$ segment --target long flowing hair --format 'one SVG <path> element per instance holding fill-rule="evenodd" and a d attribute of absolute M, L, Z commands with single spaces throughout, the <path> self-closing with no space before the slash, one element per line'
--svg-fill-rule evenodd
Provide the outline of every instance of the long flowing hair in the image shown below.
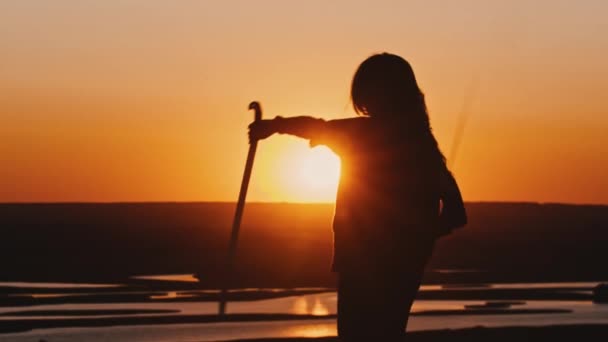
<path fill-rule="evenodd" d="M 361 63 L 353 77 L 351 89 L 351 98 L 354 109 L 358 115 L 366 116 L 383 119 L 397 118 L 405 122 L 405 130 L 419 143 L 423 144 L 424 149 L 430 152 L 439 159 L 441 163 L 445 164 L 445 158 L 432 132 L 424 95 L 419 87 L 412 67 L 406 60 L 399 56 L 387 53 L 374 54 Z"/>

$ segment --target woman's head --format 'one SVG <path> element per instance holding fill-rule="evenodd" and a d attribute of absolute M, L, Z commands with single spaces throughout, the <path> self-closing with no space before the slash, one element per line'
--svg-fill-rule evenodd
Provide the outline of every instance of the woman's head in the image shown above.
<path fill-rule="evenodd" d="M 419 88 L 412 68 L 406 60 L 399 56 L 387 53 L 373 55 L 361 63 L 352 80 L 351 97 L 355 111 L 360 115 L 376 117 L 400 115 L 414 115 L 422 112 L 426 113 L 423 95 Z"/>
<path fill-rule="evenodd" d="M 445 159 L 431 130 L 428 114 L 423 94 L 418 85 L 412 68 L 406 60 L 399 56 L 387 53 L 373 55 L 361 63 L 352 80 L 351 97 L 355 111 L 360 115 L 381 118 L 398 118 L 404 121 L 407 131 L 411 133 L 410 136 L 420 138 L 421 145 L 438 157 L 441 163 L 445 163 Z"/>

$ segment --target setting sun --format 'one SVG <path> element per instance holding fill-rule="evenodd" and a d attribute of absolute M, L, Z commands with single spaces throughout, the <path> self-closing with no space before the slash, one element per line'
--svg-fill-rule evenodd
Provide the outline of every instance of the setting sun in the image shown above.
<path fill-rule="evenodd" d="M 340 159 L 330 150 L 325 146 L 321 146 L 311 149 L 304 149 L 296 151 L 285 160 L 282 168 L 285 181 L 285 185 L 289 188 L 289 193 L 301 201 L 308 202 L 333 202 L 335 198 L 337 186 L 340 174 Z"/>

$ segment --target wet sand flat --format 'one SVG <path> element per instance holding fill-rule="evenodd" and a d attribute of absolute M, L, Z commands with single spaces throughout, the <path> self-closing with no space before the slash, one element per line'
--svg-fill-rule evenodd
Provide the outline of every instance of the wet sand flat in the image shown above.
<path fill-rule="evenodd" d="M 406 339 L 409 342 L 425 342 L 448 341 L 485 342 L 490 341 L 495 342 L 558 341 L 605 341 L 608 337 L 608 325 L 554 325 L 556 326 L 534 327 L 518 327 L 488 328 L 480 327 L 454 330 L 448 329 L 442 330 L 428 331 L 408 332 Z M 254 342 L 340 342 L 336 337 L 323 337 L 321 338 L 288 338 L 266 339 L 232 340 L 231 342 L 241 341 Z"/>

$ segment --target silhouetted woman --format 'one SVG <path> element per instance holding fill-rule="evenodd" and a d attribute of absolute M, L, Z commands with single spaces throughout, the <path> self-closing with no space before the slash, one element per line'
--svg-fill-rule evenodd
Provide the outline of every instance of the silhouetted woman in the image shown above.
<path fill-rule="evenodd" d="M 341 175 L 334 213 L 334 251 L 333 270 L 338 273 L 338 335 L 344 341 L 382 341 L 403 340 L 410 308 L 419 287 L 424 269 L 437 238 L 466 223 L 466 215 L 458 186 L 446 166 L 445 159 L 432 133 L 423 94 L 419 88 L 410 64 L 400 56 L 384 53 L 371 56 L 360 65 L 352 81 L 351 95 L 354 108 L 360 117 L 330 121 L 309 117 L 276 118 L 253 123 L 250 127 L 250 139 L 264 139 L 275 133 L 290 134 L 310 140 L 311 147 L 320 144 L 328 146 L 341 158 Z"/>

